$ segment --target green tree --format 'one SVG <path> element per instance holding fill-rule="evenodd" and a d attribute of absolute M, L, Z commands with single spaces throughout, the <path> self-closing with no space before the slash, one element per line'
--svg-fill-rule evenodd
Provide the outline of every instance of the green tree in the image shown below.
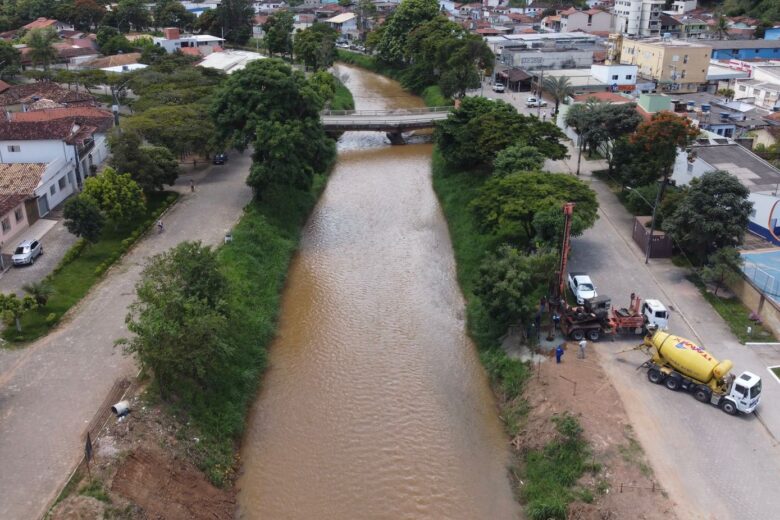
<path fill-rule="evenodd" d="M 295 34 L 294 43 L 294 52 L 297 60 L 302 61 L 306 67 L 316 70 L 328 69 L 332 64 L 335 58 L 335 43 L 338 35 L 337 31 L 326 25 L 321 23 L 316 23 L 311 26 Z"/>
<path fill-rule="evenodd" d="M 531 254 L 524 254 L 509 245 L 502 245 L 496 254 L 487 257 L 480 267 L 480 273 L 474 291 L 485 307 L 489 316 L 504 328 L 514 324 L 528 323 L 537 311 L 541 297 L 547 294 L 549 284 L 557 262 L 557 254 L 550 252 L 539 252 Z"/>
<path fill-rule="evenodd" d="M 271 56 L 278 54 L 285 56 L 290 55 L 293 49 L 292 40 L 292 34 L 294 23 L 294 17 L 292 12 L 287 10 L 280 10 L 269 16 L 263 27 L 265 34 L 264 42 L 268 51 Z"/>
<path fill-rule="evenodd" d="M 6 79 L 17 74 L 20 69 L 21 57 L 19 52 L 10 42 L 0 41 L 0 79 Z"/>
<path fill-rule="evenodd" d="M 410 62 L 402 75 L 402 82 L 405 87 L 413 91 L 422 91 L 426 86 L 438 83 L 441 73 L 446 66 L 450 53 L 449 45 L 465 37 L 469 33 L 460 25 L 450 21 L 445 16 L 437 16 L 432 19 L 417 26 L 408 34 L 404 54 L 405 59 Z"/>
<path fill-rule="evenodd" d="M 51 296 L 55 293 L 55 289 L 47 279 L 42 279 L 44 280 L 30 282 L 23 285 L 21 290 L 23 290 L 34 299 L 38 307 L 45 307 L 47 304 Z"/>
<path fill-rule="evenodd" d="M 560 129 L 552 123 L 539 121 L 536 117 L 519 115 L 514 107 L 501 101 L 494 101 L 481 97 L 468 97 L 463 99 L 459 108 L 451 112 L 447 119 L 438 123 L 433 137 L 445 161 L 456 168 L 489 170 L 498 152 L 511 145 L 531 146 L 537 148 L 541 154 L 548 158 L 559 159 L 566 157 L 566 147 L 559 142 L 564 136 Z"/>
<path fill-rule="evenodd" d="M 741 277 L 741 268 L 744 263 L 744 259 L 737 249 L 730 247 L 725 247 L 716 251 L 709 256 L 707 265 L 702 268 L 700 275 L 703 280 L 708 283 L 714 284 L 715 288 L 714 293 L 716 297 L 721 287 L 737 282 Z"/>
<path fill-rule="evenodd" d="M 332 100 L 335 94 L 337 86 L 336 78 L 331 73 L 321 70 L 316 72 L 308 77 L 308 82 L 323 101 L 326 104 Z"/>
<path fill-rule="evenodd" d="M 481 83 L 482 71 L 494 68 L 494 55 L 481 36 L 473 35 L 467 35 L 460 39 L 453 40 L 446 46 L 448 57 L 447 61 L 439 80 L 439 85 L 443 93 L 447 97 L 455 96 L 463 99 L 467 90 L 479 87 Z"/>
<path fill-rule="evenodd" d="M 100 85 L 105 83 L 107 79 L 107 75 L 106 72 L 98 69 L 87 69 L 76 72 L 76 81 L 81 84 L 87 91 Z"/>
<path fill-rule="evenodd" d="M 543 212 L 560 212 L 565 202 L 576 202 L 572 224 L 572 233 L 577 236 L 596 222 L 598 205 L 595 194 L 586 184 L 574 177 L 564 174 L 529 172 L 517 172 L 501 177 L 492 177 L 480 188 L 477 197 L 469 204 L 483 230 L 503 240 L 519 243 L 528 243 L 536 237 L 538 230 L 534 224 L 536 215 Z"/>
<path fill-rule="evenodd" d="M 663 228 L 687 254 L 693 257 L 694 262 L 702 264 L 710 254 L 722 248 L 735 247 L 741 244 L 750 219 L 753 203 L 748 200 L 749 191 L 738 178 L 725 171 L 712 171 L 704 174 L 691 182 L 685 196 L 680 202 L 675 211 L 664 219 Z"/>
<path fill-rule="evenodd" d="M 193 13 L 188 12 L 181 3 L 175 0 L 158 0 L 153 10 L 153 16 L 155 27 L 177 27 L 181 29 L 192 29 L 195 23 L 196 17 Z"/>
<path fill-rule="evenodd" d="M 388 18 L 381 32 L 381 37 L 377 43 L 376 48 L 377 54 L 380 60 L 388 64 L 399 65 L 409 62 L 405 59 L 408 35 L 418 26 L 423 24 L 439 15 L 439 5 L 437 0 L 403 0 L 400 4 Z"/>
<path fill-rule="evenodd" d="M 368 32 L 370 27 L 370 21 L 377 15 L 377 6 L 370 0 L 358 0 L 355 11 L 357 16 L 357 23 L 360 41 L 365 41 Z"/>
<path fill-rule="evenodd" d="M 0 294 L 0 310 L 7 324 L 14 323 L 18 332 L 22 332 L 21 321 L 21 317 L 27 312 L 38 307 L 35 299 L 30 296 L 26 296 L 20 300 L 14 293 L 9 294 Z"/>
<path fill-rule="evenodd" d="M 215 93 L 211 111 L 216 127 L 217 141 L 225 147 L 233 146 L 241 150 L 255 140 L 255 129 L 260 122 L 314 119 L 318 120 L 323 101 L 301 73 L 294 71 L 290 66 L 278 59 L 269 59 L 250 62 L 245 69 L 232 73 Z"/>
<path fill-rule="evenodd" d="M 255 14 L 251 0 L 223 0 L 217 8 L 215 14 L 216 24 L 211 24 L 210 33 L 216 36 L 222 36 L 222 31 L 224 31 L 224 37 L 229 43 L 244 44 L 251 38 L 252 32 L 252 25 Z"/>
<path fill-rule="evenodd" d="M 94 0 L 75 0 L 72 6 L 66 10 L 66 14 L 65 19 L 81 30 L 89 30 L 97 26 L 106 14 L 106 9 Z"/>
<path fill-rule="evenodd" d="M 83 238 L 89 242 L 96 243 L 100 237 L 105 223 L 105 219 L 97 203 L 91 198 L 80 195 L 67 199 L 63 210 L 64 224 L 70 233 L 76 236 Z"/>
<path fill-rule="evenodd" d="M 498 176 L 505 176 L 514 172 L 531 171 L 536 171 L 541 169 L 544 163 L 545 158 L 534 146 L 512 145 L 500 151 L 497 154 L 493 164 L 493 175 Z"/>
<path fill-rule="evenodd" d="M 121 53 L 126 53 L 133 52 L 135 49 L 134 45 L 123 35 L 119 34 L 108 39 L 100 48 L 101 52 L 106 55 L 113 55 Z"/>
<path fill-rule="evenodd" d="M 129 224 L 145 212 L 145 199 L 142 189 L 132 178 L 129 174 L 121 174 L 109 166 L 98 176 L 87 178 L 84 183 L 83 196 L 92 200 L 104 215 L 118 226 Z"/>
<path fill-rule="evenodd" d="M 187 104 L 185 105 L 166 105 L 149 108 L 141 113 L 128 118 L 123 123 L 123 128 L 141 135 L 152 144 L 165 147 L 180 158 L 192 153 L 203 154 L 215 150 L 212 141 L 215 129 L 208 115 L 208 106 L 204 104 Z M 198 124 L 194 125 L 195 120 Z"/>
<path fill-rule="evenodd" d="M 728 99 L 733 99 L 735 95 L 735 91 L 733 89 L 729 88 L 722 88 L 717 91 L 717 95 L 722 96 Z"/>
<path fill-rule="evenodd" d="M 573 89 L 569 77 L 565 76 L 549 76 L 543 79 L 542 90 L 550 94 L 553 98 L 555 102 L 555 114 L 558 113 L 560 103 L 564 101 L 568 97 L 572 95 Z"/>
<path fill-rule="evenodd" d="M 150 13 L 146 6 L 142 0 L 120 0 L 118 4 L 104 17 L 104 24 L 118 28 L 121 32 L 127 32 L 131 30 L 141 31 L 149 27 L 151 19 Z"/>
<path fill-rule="evenodd" d="M 44 69 L 48 69 L 50 65 L 57 59 L 57 52 L 53 46 L 54 41 L 57 39 L 57 34 L 51 29 L 33 29 L 25 35 L 25 41 L 30 49 L 28 56 L 34 65 L 41 65 Z"/>
<path fill-rule="evenodd" d="M 101 48 L 113 37 L 121 34 L 116 28 L 108 26 L 102 25 L 98 30 L 96 34 L 96 42 L 99 48 Z"/>
<path fill-rule="evenodd" d="M 134 336 L 118 341 L 126 353 L 134 356 L 143 369 L 150 372 L 160 393 L 164 398 L 181 397 L 188 403 L 197 394 L 208 390 L 213 382 L 210 375 L 224 363 L 231 350 L 227 342 L 228 312 L 226 302 L 228 295 L 228 282 L 220 271 L 217 257 L 214 251 L 198 242 L 183 242 L 166 253 L 153 257 L 144 269 L 140 280 L 136 286 L 136 300 L 130 307 L 126 320 L 128 329 Z"/>
<path fill-rule="evenodd" d="M 175 157 L 167 148 L 158 146 L 143 146 L 140 136 L 132 132 L 123 132 L 112 137 L 110 141 L 111 153 L 110 164 L 116 171 L 127 173 L 140 185 L 144 192 L 150 192 L 162 189 L 164 185 L 173 185 L 180 172 L 179 164 Z"/>

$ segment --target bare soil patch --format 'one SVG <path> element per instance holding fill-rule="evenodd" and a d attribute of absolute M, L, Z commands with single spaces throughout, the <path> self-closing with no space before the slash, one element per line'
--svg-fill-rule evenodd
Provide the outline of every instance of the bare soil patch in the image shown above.
<path fill-rule="evenodd" d="M 598 344 L 591 344 L 586 359 L 577 359 L 576 346 L 572 343 L 568 347 L 561 364 L 556 364 L 553 356 L 533 366 L 533 377 L 524 393 L 531 409 L 521 432 L 512 441 L 513 448 L 522 454 L 528 450 L 539 449 L 555 438 L 555 426 L 550 418 L 567 412 L 575 416 L 583 428 L 585 437 L 592 447 L 594 462 L 602 465 L 602 470 L 594 475 L 587 472 L 580 484 L 595 491 L 593 503 L 575 502 L 569 507 L 568 518 L 579 520 L 616 520 L 621 519 L 666 520 L 675 519 L 674 505 L 654 477 L 651 467 L 634 435 L 620 397 L 599 364 Z"/>

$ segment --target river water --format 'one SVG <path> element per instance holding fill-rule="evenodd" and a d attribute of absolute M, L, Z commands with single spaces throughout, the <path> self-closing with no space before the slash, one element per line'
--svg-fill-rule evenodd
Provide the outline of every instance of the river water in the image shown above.
<path fill-rule="evenodd" d="M 445 221 L 430 182 L 431 144 L 390 146 L 381 133 L 349 132 L 340 139 L 338 161 L 326 189 L 305 228 L 299 252 L 292 262 L 283 298 L 278 337 L 270 349 L 270 365 L 249 418 L 242 450 L 243 471 L 238 483 L 239 518 L 252 519 L 511 519 L 518 515 L 507 475 L 508 449 L 494 400 L 474 346 L 465 334 L 464 303 L 457 284 L 453 254 Z M 423 106 L 420 99 L 406 94 L 396 82 L 342 64 L 336 69 L 355 96 L 357 109 L 390 109 Z"/>

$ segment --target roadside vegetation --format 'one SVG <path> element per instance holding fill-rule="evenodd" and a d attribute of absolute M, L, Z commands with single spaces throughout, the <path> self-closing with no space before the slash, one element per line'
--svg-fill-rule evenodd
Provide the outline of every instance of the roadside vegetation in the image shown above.
<path fill-rule="evenodd" d="M 46 303 L 26 312 L 21 318 L 21 332 L 11 325 L 2 332 L 4 339 L 13 343 L 25 343 L 45 335 L 58 324 L 64 314 L 80 301 L 110 266 L 120 258 L 153 224 L 161 213 L 178 198 L 176 194 L 167 192 L 156 192 L 147 196 L 143 212 L 137 221 L 116 225 L 109 220 L 97 236 L 94 243 L 90 243 L 86 238 L 81 238 L 72 246 L 52 273 L 42 281 L 52 289 Z"/>
<path fill-rule="evenodd" d="M 255 395 L 266 360 L 266 350 L 275 332 L 280 297 L 290 260 L 296 248 L 301 229 L 320 192 L 335 155 L 334 142 L 324 133 L 318 114 L 325 102 L 334 97 L 338 82 L 328 73 L 318 72 L 307 78 L 280 60 L 270 59 L 250 63 L 245 69 L 230 76 L 215 93 L 209 109 L 216 130 L 215 141 L 222 149 L 253 147 L 253 164 L 247 181 L 256 195 L 232 233 L 232 241 L 216 250 L 197 243 L 184 242 L 167 253 L 150 259 L 136 288 L 137 298 L 126 319 L 131 336 L 121 341 L 126 353 L 134 356 L 152 382 L 148 391 L 171 411 L 184 438 L 198 437 L 195 462 L 216 485 L 230 484 L 236 468 L 236 447 L 242 433 L 247 409 Z"/>
<path fill-rule="evenodd" d="M 508 433 L 513 436 L 522 430 L 529 408 L 523 392 L 529 391 L 531 370 L 528 364 L 509 357 L 500 346 L 501 338 L 510 326 L 518 325 L 525 331 L 538 310 L 540 298 L 547 293 L 557 258 L 557 241 L 562 229 L 561 209 L 564 202 L 576 200 L 574 234 L 581 233 L 595 222 L 597 206 L 594 192 L 576 178 L 564 174 L 538 173 L 545 158 L 559 158 L 565 156 L 565 148 L 560 144 L 563 134 L 552 124 L 518 114 L 510 105 L 479 98 L 465 98 L 459 108 L 437 127 L 433 163 L 433 183 L 448 222 L 456 258 L 458 278 L 467 302 L 468 329 L 480 349 L 480 358 L 490 377 Z M 579 477 L 592 468 L 587 462 L 590 451 L 575 417 L 557 418 L 557 434 L 542 450 L 514 451 L 511 473 L 517 477 L 513 483 L 529 517 L 534 519 L 565 518 L 568 503 L 581 497 L 575 488 Z"/>

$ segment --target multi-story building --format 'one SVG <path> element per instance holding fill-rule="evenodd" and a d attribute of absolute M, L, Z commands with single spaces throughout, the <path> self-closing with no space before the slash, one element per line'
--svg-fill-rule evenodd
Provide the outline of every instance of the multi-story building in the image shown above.
<path fill-rule="evenodd" d="M 660 16 L 665 3 L 665 0 L 616 0 L 614 5 L 615 31 L 630 36 L 639 36 L 643 37 L 658 36 L 660 33 Z"/>
<path fill-rule="evenodd" d="M 656 38 L 644 40 L 623 39 L 620 55 L 620 64 L 637 65 L 639 74 L 656 82 L 658 91 L 695 92 L 707 81 L 707 72 L 710 62 L 711 46 L 704 44 L 666 38 Z"/>
<path fill-rule="evenodd" d="M 586 11 L 579 11 L 572 7 L 559 13 L 560 19 L 560 32 L 567 32 L 581 31 L 588 32 L 610 32 L 612 25 L 612 16 L 607 12 L 597 9 L 590 9 Z"/>
<path fill-rule="evenodd" d="M 762 59 L 780 59 L 780 40 L 713 40 L 707 43 L 712 47 L 712 58 L 719 60 L 740 59 L 738 60 Z"/>
<path fill-rule="evenodd" d="M 225 40 L 221 38 L 206 34 L 198 35 L 193 35 L 181 34 L 178 28 L 164 28 L 164 37 L 153 37 L 154 45 L 164 48 L 167 53 L 173 53 L 178 51 L 189 54 L 206 56 L 222 45 Z"/>

